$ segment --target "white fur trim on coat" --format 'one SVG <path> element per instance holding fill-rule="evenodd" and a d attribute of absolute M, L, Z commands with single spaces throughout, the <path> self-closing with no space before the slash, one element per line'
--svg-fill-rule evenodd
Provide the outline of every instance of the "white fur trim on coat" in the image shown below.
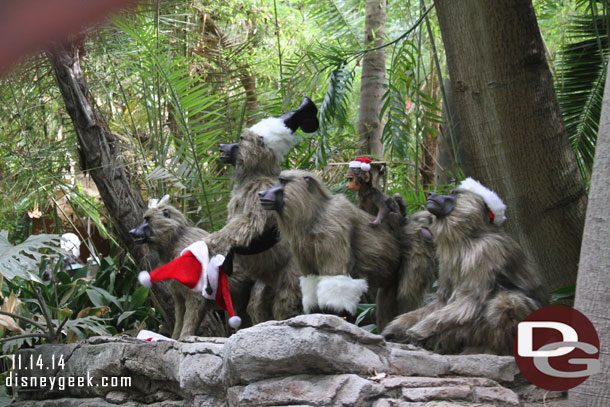
<path fill-rule="evenodd" d="M 311 275 L 309 276 L 300 276 L 300 284 L 302 295 L 302 301 L 303 309 L 305 313 L 310 313 L 312 309 L 318 305 L 318 298 L 317 289 L 320 276 Z"/>
<path fill-rule="evenodd" d="M 496 225 L 501 225 L 506 219 L 505 212 L 506 206 L 500 197 L 492 190 L 484 186 L 479 182 L 469 177 L 460 183 L 458 188 L 470 191 L 475 193 L 482 197 L 490 211 L 495 215 L 493 223 Z"/>
<path fill-rule="evenodd" d="M 319 304 L 322 309 L 327 308 L 340 312 L 345 310 L 356 316 L 358 304 L 363 293 L 367 291 L 368 287 L 367 281 L 363 279 L 354 279 L 347 276 L 339 275 L 337 276 L 321 276 L 318 284 L 317 293 Z"/>
<path fill-rule="evenodd" d="M 209 260 L 209 254 L 208 250 L 207 245 L 204 241 L 198 241 L 193 243 L 183 250 L 180 254 L 181 256 L 189 251 L 194 255 L 201 265 L 201 272 L 199 280 L 196 286 L 191 289 L 197 292 L 202 292 L 203 287 L 204 288 L 207 281 L 206 277 Z"/>
<path fill-rule="evenodd" d="M 297 140 L 290 128 L 285 125 L 283 120 L 279 118 L 271 117 L 262 120 L 250 128 L 251 131 L 258 135 L 263 137 L 265 144 L 275 153 L 278 162 L 282 162 L 285 154 L 289 152 L 294 145 L 296 144 Z"/>

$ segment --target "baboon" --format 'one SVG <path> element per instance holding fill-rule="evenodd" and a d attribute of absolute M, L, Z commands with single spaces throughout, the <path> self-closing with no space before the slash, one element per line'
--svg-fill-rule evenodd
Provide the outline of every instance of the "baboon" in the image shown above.
<path fill-rule="evenodd" d="M 161 261 L 167 263 L 180 255 L 181 251 L 192 243 L 203 240 L 210 235 L 207 231 L 193 226 L 178 209 L 167 203 L 169 197 L 165 196 L 160 202 L 153 201 L 144 215 L 144 223 L 129 232 L 138 244 L 148 244 L 150 248 L 158 253 Z M 167 284 L 173 298 L 175 311 L 175 322 L 172 333 L 172 338 L 177 339 L 196 334 L 206 336 L 217 335 L 219 331 L 215 327 L 202 324 L 205 318 L 210 318 L 210 310 L 216 309 L 212 301 L 205 300 L 201 294 L 193 291 L 176 281 L 168 281 L 161 284 Z M 236 268 L 229 278 L 230 289 L 235 300 L 234 305 L 238 314 L 245 316 L 249 294 L 253 282 L 240 270 Z M 251 323 L 245 318 L 241 326 L 247 326 Z"/>
<path fill-rule="evenodd" d="M 229 264 L 234 257 L 234 261 L 249 277 L 265 284 L 266 288 L 257 283 L 252 297 L 259 300 L 249 305 L 249 314 L 255 324 L 272 318 L 278 320 L 289 318 L 300 314 L 302 309 L 297 268 L 291 258 L 287 243 L 284 239 L 279 239 L 276 221 L 271 214 L 263 210 L 258 202 L 258 191 L 271 187 L 280 172 L 280 165 L 284 156 L 297 141 L 293 133 L 299 128 L 308 133 L 318 130 L 317 107 L 309 98 L 305 98 L 297 110 L 289 112 L 278 118 L 267 118 L 241 133 L 239 144 L 220 144 L 222 162 L 235 166 L 233 177 L 234 183 L 228 208 L 228 223 L 220 230 L 210 235 L 206 240 L 215 253 L 226 255 Z"/>
<path fill-rule="evenodd" d="M 424 307 L 398 317 L 383 331 L 383 335 L 389 340 L 416 344 L 439 353 L 468 353 L 479 352 L 512 355 L 514 335 L 518 324 L 533 311 L 547 303 L 546 291 L 534 267 L 519 246 L 500 226 L 504 219 L 505 206 L 495 193 L 470 178 L 460 184 L 451 195 L 438 195 L 430 192 L 427 201 L 427 209 L 434 217 L 429 227 L 436 245 L 436 251 L 439 263 L 439 282 L 435 301 Z"/>
<path fill-rule="evenodd" d="M 282 239 L 288 241 L 294 258 L 302 275 L 301 282 L 305 312 L 325 312 L 351 318 L 355 315 L 360 296 L 369 286 L 395 293 L 391 298 L 377 298 L 377 325 L 382 328 L 385 323 L 380 317 L 390 318 L 398 314 L 397 302 L 411 302 L 421 305 L 423 293 L 411 290 L 423 286 L 416 280 L 431 278 L 409 268 L 407 262 L 409 245 L 401 245 L 401 240 L 385 222 L 376 227 L 369 227 L 372 216 L 356 207 L 343 195 L 332 195 L 317 176 L 309 172 L 298 170 L 290 170 L 281 172 L 278 185 L 259 193 L 261 206 L 275 214 Z M 396 287 L 401 287 L 402 291 L 397 291 Z"/>
<path fill-rule="evenodd" d="M 371 214 L 376 215 L 376 218 L 369 224 L 375 226 L 379 225 L 384 220 L 388 222 L 394 231 L 398 231 L 406 222 L 405 217 L 405 206 L 403 198 L 397 193 L 392 199 L 373 185 L 372 176 L 370 172 L 371 166 L 371 160 L 366 157 L 360 157 L 350 162 L 346 177 L 347 181 L 346 188 L 357 193 L 359 208 Z"/>
<path fill-rule="evenodd" d="M 424 295 L 431 287 L 436 278 L 435 273 L 436 268 L 435 249 L 431 233 L 429 227 L 432 221 L 432 215 L 427 211 L 420 211 L 410 215 L 406 219 L 406 225 L 400 229 L 400 239 L 402 248 L 403 264 L 403 273 L 407 278 L 398 278 L 395 284 L 388 285 L 378 291 L 376 300 L 379 304 L 397 297 L 396 303 L 392 306 L 382 306 L 376 311 L 378 320 L 383 322 L 379 326 L 379 331 L 397 315 L 417 309 L 424 305 Z M 386 313 L 389 308 L 392 313 Z M 399 196 L 402 200 L 401 194 L 394 194 Z M 403 293 L 399 297 L 398 293 Z"/>

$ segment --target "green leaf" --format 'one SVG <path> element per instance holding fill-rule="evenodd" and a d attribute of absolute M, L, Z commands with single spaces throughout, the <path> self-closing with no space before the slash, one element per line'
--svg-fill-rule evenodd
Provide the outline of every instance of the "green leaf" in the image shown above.
<path fill-rule="evenodd" d="M 101 293 L 94 289 L 87 289 L 86 292 L 89 298 L 94 306 L 97 307 L 107 306 L 107 301 L 105 301 Z"/>
<path fill-rule="evenodd" d="M 134 310 L 142 306 L 148 297 L 149 293 L 149 291 L 146 287 L 142 286 L 140 286 L 132 295 L 130 300 L 129 303 L 129 309 L 133 309 Z"/>
<path fill-rule="evenodd" d="M 137 311 L 126 311 L 121 314 L 117 321 L 117 325 L 120 325 L 122 321 L 134 314 Z"/>
<path fill-rule="evenodd" d="M 59 247 L 59 236 L 47 234 L 33 235 L 29 236 L 26 241 L 15 246 L 11 245 L 8 239 L 8 231 L 0 231 L 0 273 L 8 280 L 18 277 L 31 281 L 42 282 L 33 272 L 38 270 L 38 265 L 42 260 L 43 254 L 40 250 L 44 250 L 56 253 L 61 253 Z"/>
<path fill-rule="evenodd" d="M 566 29 L 572 41 L 563 47 L 560 54 L 561 60 L 559 64 L 561 68 L 556 80 L 557 95 L 565 126 L 578 162 L 580 172 L 584 180 L 588 182 L 592 169 L 600 118 L 609 54 L 607 19 L 605 15 L 593 14 L 572 17 Z"/>

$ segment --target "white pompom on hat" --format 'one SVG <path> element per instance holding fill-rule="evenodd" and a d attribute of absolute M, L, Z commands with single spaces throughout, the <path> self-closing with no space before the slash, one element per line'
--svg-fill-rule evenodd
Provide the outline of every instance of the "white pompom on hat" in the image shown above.
<path fill-rule="evenodd" d="M 370 171 L 371 167 L 372 160 L 370 158 L 366 157 L 359 157 L 349 163 L 349 168 L 358 168 L 362 170 L 363 171 Z"/>
<path fill-rule="evenodd" d="M 506 206 L 500 197 L 492 190 L 484 186 L 479 182 L 469 177 L 460 183 L 458 189 L 468 190 L 477 194 L 482 197 L 489 210 L 490 216 L 490 222 L 498 226 L 504 223 L 506 216 L 505 217 Z"/>

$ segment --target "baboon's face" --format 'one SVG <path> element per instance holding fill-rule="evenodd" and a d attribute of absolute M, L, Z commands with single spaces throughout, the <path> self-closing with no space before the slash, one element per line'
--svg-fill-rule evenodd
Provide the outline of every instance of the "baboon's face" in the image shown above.
<path fill-rule="evenodd" d="M 290 180 L 286 177 L 280 176 L 278 184 L 268 190 L 261 191 L 258 193 L 262 208 L 265 210 L 272 210 L 276 211 L 281 212 L 284 206 L 284 190 L 287 184 Z"/>
<path fill-rule="evenodd" d="M 451 230 L 456 231 L 469 232 L 486 227 L 490 222 L 489 211 L 483 199 L 478 195 L 472 192 L 464 190 L 456 189 L 449 195 L 440 195 L 433 193 L 429 194 L 427 200 L 427 210 L 434 215 L 433 230 L 432 231 L 434 236 L 445 233 Z"/>
<path fill-rule="evenodd" d="M 229 144 L 219 144 L 220 155 L 220 159 L 223 163 L 246 168 L 253 168 L 266 163 L 270 163 L 275 164 L 276 160 L 274 153 L 265 145 L 264 138 L 246 129 L 240 137 L 239 143 Z"/>
<path fill-rule="evenodd" d="M 368 171 L 363 171 L 357 168 L 349 168 L 346 174 L 346 181 L 347 179 L 346 188 L 349 190 L 355 192 L 360 190 L 363 185 L 369 185 L 371 181 L 370 172 Z"/>
<path fill-rule="evenodd" d="M 188 222 L 181 212 L 171 205 L 161 205 L 156 208 L 149 208 L 144 215 L 144 222 L 136 228 L 130 230 L 130 234 L 137 244 L 169 242 L 186 226 L 188 226 Z"/>
<path fill-rule="evenodd" d="M 258 192 L 262 208 L 268 210 L 274 210 L 281 213 L 285 207 L 290 207 L 292 211 L 302 211 L 304 207 L 314 205 L 318 201 L 329 197 L 320 187 L 320 181 L 316 179 L 314 175 L 308 172 L 299 170 L 288 170 L 282 172 L 278 179 L 278 184 L 268 190 Z"/>

